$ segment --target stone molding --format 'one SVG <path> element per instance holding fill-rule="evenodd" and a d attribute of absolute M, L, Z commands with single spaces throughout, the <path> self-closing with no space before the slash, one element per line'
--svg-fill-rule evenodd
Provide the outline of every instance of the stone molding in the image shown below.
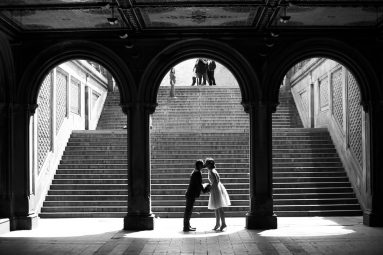
<path fill-rule="evenodd" d="M 137 102 L 139 103 L 135 103 L 121 104 L 120 105 L 124 114 L 128 115 L 128 113 L 133 109 L 131 108 L 142 109 L 145 111 L 148 111 L 148 114 L 152 114 L 154 113 L 156 108 L 159 105 L 156 103 L 145 103 Z"/>
<path fill-rule="evenodd" d="M 250 113 L 253 111 L 257 111 L 255 110 L 259 107 L 264 107 L 268 108 L 271 112 L 272 113 L 276 112 L 276 109 L 278 105 L 278 103 L 273 101 L 260 101 L 256 102 L 242 102 L 242 104 L 246 113 Z"/>

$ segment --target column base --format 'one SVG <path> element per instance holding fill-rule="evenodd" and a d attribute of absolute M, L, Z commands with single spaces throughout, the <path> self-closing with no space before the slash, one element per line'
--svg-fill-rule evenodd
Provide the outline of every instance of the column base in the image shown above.
<path fill-rule="evenodd" d="M 10 232 L 10 222 L 8 218 L 1 218 L 0 221 L 0 235 L 3 234 Z"/>
<path fill-rule="evenodd" d="M 365 211 L 363 214 L 363 224 L 372 227 L 383 227 L 383 214 L 380 214 L 374 213 L 370 211 Z"/>
<path fill-rule="evenodd" d="M 154 228 L 154 214 L 144 215 L 129 215 L 128 213 L 128 215 L 124 217 L 124 230 L 153 230 Z"/>
<path fill-rule="evenodd" d="M 10 227 L 11 231 L 20 230 L 31 230 L 37 227 L 39 218 L 37 214 L 33 214 L 26 216 L 14 217 L 10 219 Z"/>
<path fill-rule="evenodd" d="M 267 216 L 266 215 L 248 214 L 250 213 L 246 214 L 246 228 L 249 229 L 277 229 L 277 217 L 275 214 Z"/>

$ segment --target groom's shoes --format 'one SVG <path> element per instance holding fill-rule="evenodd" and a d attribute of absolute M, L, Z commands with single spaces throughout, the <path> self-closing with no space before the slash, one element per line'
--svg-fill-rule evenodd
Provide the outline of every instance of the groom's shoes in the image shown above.
<path fill-rule="evenodd" d="M 183 230 L 184 232 L 195 231 L 196 231 L 196 228 L 191 227 L 185 228 L 184 226 Z"/>

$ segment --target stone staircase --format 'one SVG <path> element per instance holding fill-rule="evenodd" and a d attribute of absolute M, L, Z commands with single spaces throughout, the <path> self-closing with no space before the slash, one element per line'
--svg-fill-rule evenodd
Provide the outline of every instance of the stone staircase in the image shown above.
<path fill-rule="evenodd" d="M 226 209 L 226 215 L 231 216 L 243 216 L 249 205 L 248 195 L 249 189 L 249 119 L 241 104 L 241 96 L 238 88 L 222 87 L 176 87 L 176 98 L 170 98 L 166 87 L 160 89 L 157 96 L 158 106 L 152 118 L 151 147 L 151 178 L 152 210 L 158 217 L 182 217 L 185 204 L 185 191 L 196 159 L 210 157 L 214 158 L 223 183 L 229 192 L 232 202 L 232 206 Z M 195 204 L 193 213 L 202 217 L 210 217 L 214 215 L 213 211 L 207 209 L 208 195 L 203 193 Z M 208 182 L 206 170 L 202 172 L 203 182 Z"/>
<path fill-rule="evenodd" d="M 361 215 L 361 209 L 339 157 L 337 153 L 328 131 L 324 128 L 303 128 L 296 109 L 291 93 L 282 89 L 280 93 L 280 104 L 273 116 L 273 189 L 274 207 L 275 213 L 279 216 L 348 216 Z"/>
<path fill-rule="evenodd" d="M 40 218 L 67 218 L 90 217 L 125 217 L 127 210 L 127 130 L 96 130 L 94 131 L 73 131 L 66 148 L 60 164 L 57 170 L 40 213 Z"/>
<path fill-rule="evenodd" d="M 122 109 L 120 105 L 120 94 L 116 86 L 115 91 L 111 92 L 108 92 L 108 94 L 97 126 L 97 130 L 123 129 L 126 124 L 127 126 L 127 117 L 122 111 Z"/>
<path fill-rule="evenodd" d="M 152 126 L 150 135 L 151 149 L 151 188 L 152 210 L 158 217 L 182 217 L 185 204 L 184 194 L 196 159 L 210 157 L 214 158 L 223 183 L 227 189 L 233 205 L 225 209 L 226 215 L 243 217 L 248 210 L 249 202 L 249 119 L 240 103 L 241 99 L 239 88 L 221 87 L 184 87 L 176 86 L 176 98 L 169 98 L 169 87 L 160 87 L 158 94 L 158 106 L 152 117 Z M 301 123 L 290 94 L 282 91 L 280 98 L 281 103 L 273 117 L 273 169 L 274 211 L 279 216 L 334 216 L 361 215 L 361 210 L 334 146 L 326 129 L 309 129 L 301 128 Z M 126 213 L 127 188 L 127 173 L 126 130 L 120 129 L 127 123 L 119 105 L 119 93 L 115 92 L 109 94 L 97 131 L 81 131 L 73 133 L 42 210 L 41 217 L 123 217 Z M 208 195 L 204 194 L 196 201 L 193 217 L 213 217 L 213 212 L 207 209 Z M 203 181 L 207 182 L 207 173 L 203 172 Z M 100 130 L 106 128 L 116 130 Z"/>

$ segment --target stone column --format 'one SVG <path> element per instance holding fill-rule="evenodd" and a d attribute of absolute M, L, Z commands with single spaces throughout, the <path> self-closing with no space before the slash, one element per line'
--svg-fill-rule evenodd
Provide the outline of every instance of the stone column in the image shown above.
<path fill-rule="evenodd" d="M 268 102 L 261 102 L 245 104 L 245 110 L 250 116 L 250 210 L 246 216 L 246 228 L 251 229 L 277 229 L 277 218 L 273 211 L 272 184 L 272 111 L 275 111 L 276 106 Z"/>
<path fill-rule="evenodd" d="M 0 218 L 10 218 L 12 212 L 11 207 L 11 180 L 10 176 L 11 174 L 9 160 L 9 155 L 10 157 L 9 151 L 10 147 L 9 142 L 9 104 L 2 102 L 0 105 Z"/>
<path fill-rule="evenodd" d="M 30 179 L 31 169 L 29 165 L 29 119 L 35 112 L 37 105 L 12 104 L 11 107 L 11 133 L 10 137 L 11 141 L 11 167 L 12 173 L 11 178 L 12 216 L 10 220 L 11 222 L 11 230 L 31 230 L 37 223 L 38 216 L 35 213 L 35 208 L 34 194 L 31 194 L 31 184 Z"/>
<path fill-rule="evenodd" d="M 154 112 L 155 106 L 136 102 L 134 104 L 127 106 L 128 105 L 123 106 L 124 113 L 128 115 L 128 129 L 127 127 L 128 136 L 128 211 L 127 215 L 124 219 L 124 230 L 152 230 L 154 227 L 154 216 L 151 211 L 150 186 L 150 151 L 149 128 L 149 115 Z"/>
<path fill-rule="evenodd" d="M 369 125 L 369 137 L 367 146 L 367 152 L 370 156 L 370 162 L 366 176 L 366 185 L 367 201 L 363 216 L 363 224 L 374 227 L 382 227 L 383 225 L 383 175 L 383 160 L 382 156 L 383 148 L 383 118 L 382 120 L 383 112 L 383 100 L 372 104 L 368 113 L 366 113 Z"/>
<path fill-rule="evenodd" d="M 13 53 L 8 40 L 7 36 L 0 31 L 0 233 L 7 232 L 10 230 L 10 220 L 12 213 L 11 174 L 12 174 L 10 162 L 10 130 L 11 132 L 10 123 L 10 99 L 11 101 L 10 91 L 14 86 L 14 81 L 15 75 L 13 59 Z"/>

